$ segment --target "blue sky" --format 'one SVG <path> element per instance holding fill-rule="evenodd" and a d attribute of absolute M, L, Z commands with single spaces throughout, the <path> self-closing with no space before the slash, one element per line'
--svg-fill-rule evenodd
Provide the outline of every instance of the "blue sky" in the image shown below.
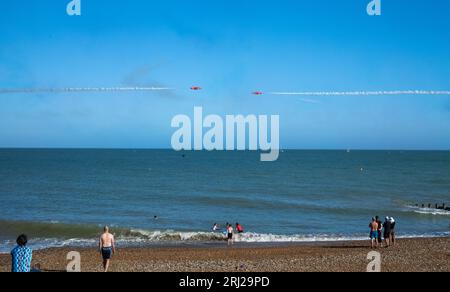
<path fill-rule="evenodd" d="M 0 88 L 150 86 L 168 86 L 177 89 L 168 93 L 151 93 L 0 94 L 0 147 L 55 147 L 168 148 L 173 130 L 169 124 L 175 114 L 192 114 L 193 106 L 203 106 L 206 114 L 280 114 L 280 139 L 283 147 L 305 149 L 450 149 L 450 96 L 318 97 L 316 103 L 307 103 L 295 96 L 252 96 L 251 91 L 401 90 L 405 89 L 450 90 L 450 1 L 382 0 L 382 17 L 369 17 L 366 13 L 367 0 L 326 1 L 318 0 L 239 1 L 235 0 L 194 1 L 180 0 L 150 1 L 82 0 L 82 17 L 68 17 L 65 12 L 68 0 L 34 0 L 22 1 L 2 0 L 0 24 Z M 202 93 L 188 90 L 191 85 L 203 86 Z"/>

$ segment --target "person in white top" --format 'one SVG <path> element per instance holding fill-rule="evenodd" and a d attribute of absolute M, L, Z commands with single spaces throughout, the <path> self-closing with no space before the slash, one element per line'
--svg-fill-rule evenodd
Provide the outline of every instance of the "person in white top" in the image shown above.
<path fill-rule="evenodd" d="M 390 240 L 392 245 L 395 245 L 395 228 L 396 222 L 394 218 L 392 217 L 390 217 L 391 229 Z"/>
<path fill-rule="evenodd" d="M 217 223 L 215 223 L 212 228 L 212 231 L 215 232 L 220 230 L 220 229 Z"/>

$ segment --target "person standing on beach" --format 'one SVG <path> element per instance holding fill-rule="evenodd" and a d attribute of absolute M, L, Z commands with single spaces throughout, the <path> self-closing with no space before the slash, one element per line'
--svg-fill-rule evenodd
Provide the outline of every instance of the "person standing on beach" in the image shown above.
<path fill-rule="evenodd" d="M 390 239 L 391 245 L 395 246 L 395 228 L 396 222 L 394 218 L 392 217 L 390 217 L 391 229 L 390 235 Z"/>
<path fill-rule="evenodd" d="M 383 225 L 379 217 L 380 216 L 376 216 L 375 218 L 378 225 L 378 236 L 377 240 L 380 245 L 382 245 L 382 233 Z"/>
<path fill-rule="evenodd" d="M 12 263 L 12 267 L 11 271 L 14 273 L 27 273 L 31 271 L 32 254 L 32 250 L 26 246 L 28 241 L 27 236 L 23 234 L 18 237 L 16 241 L 18 245 L 11 251 Z"/>
<path fill-rule="evenodd" d="M 104 232 L 100 238 L 99 243 L 99 249 L 103 259 L 103 264 L 104 272 L 107 272 L 109 268 L 110 261 L 112 257 L 115 253 L 115 241 L 114 236 L 109 232 L 109 228 L 110 227 L 106 226 L 104 228 Z"/>
<path fill-rule="evenodd" d="M 372 250 L 375 246 L 378 247 L 378 224 L 376 218 L 372 218 L 372 222 L 369 225 L 371 232 L 370 230 L 370 235 Z"/>
<path fill-rule="evenodd" d="M 227 227 L 227 234 L 228 246 L 233 245 L 233 228 L 231 224 L 228 224 Z"/>
<path fill-rule="evenodd" d="M 384 232 L 384 236 L 385 246 L 388 247 L 390 246 L 391 242 L 391 235 L 392 227 L 391 222 L 389 217 L 386 217 L 383 226 Z"/>

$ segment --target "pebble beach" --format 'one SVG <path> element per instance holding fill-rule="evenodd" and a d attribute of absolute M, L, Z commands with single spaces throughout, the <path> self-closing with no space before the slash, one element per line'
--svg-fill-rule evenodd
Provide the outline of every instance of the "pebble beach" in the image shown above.
<path fill-rule="evenodd" d="M 250 246 L 243 244 L 237 244 L 232 247 L 181 247 L 119 248 L 111 263 L 110 272 L 365 272 L 368 264 L 367 255 L 371 250 L 368 241 L 291 244 L 275 246 Z M 387 248 L 379 248 L 374 250 L 380 252 L 382 261 L 381 268 L 382 272 L 450 272 L 450 237 L 445 238 L 432 238 L 400 239 L 395 246 Z M 82 272 L 101 272 L 101 256 L 95 248 L 52 248 L 34 252 L 33 267 L 39 267 L 42 272 L 64 272 L 67 264 L 66 256 L 69 251 L 78 251 L 81 255 L 81 266 Z M 8 272 L 10 268 L 10 256 L 6 254 L 0 254 L 0 272 Z"/>

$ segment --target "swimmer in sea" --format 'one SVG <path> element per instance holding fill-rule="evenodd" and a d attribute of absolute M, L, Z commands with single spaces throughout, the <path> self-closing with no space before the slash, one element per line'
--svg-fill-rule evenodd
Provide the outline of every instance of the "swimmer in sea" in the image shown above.
<path fill-rule="evenodd" d="M 219 225 L 216 223 L 215 222 L 212 228 L 212 231 L 215 232 L 219 231 L 220 229 Z"/>
<path fill-rule="evenodd" d="M 238 223 L 236 223 L 236 231 L 239 233 L 244 233 L 244 229 L 242 225 Z"/>

